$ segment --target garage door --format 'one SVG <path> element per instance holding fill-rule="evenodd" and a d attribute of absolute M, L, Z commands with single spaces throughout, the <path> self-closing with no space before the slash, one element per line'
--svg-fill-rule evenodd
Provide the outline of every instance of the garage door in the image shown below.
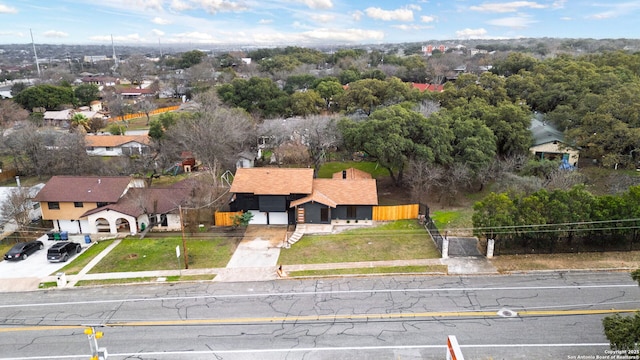
<path fill-rule="evenodd" d="M 288 214 L 285 212 L 269 212 L 269 213 L 257 211 L 253 210 L 248 211 L 253 214 L 253 217 L 249 224 L 264 225 L 288 225 Z"/>

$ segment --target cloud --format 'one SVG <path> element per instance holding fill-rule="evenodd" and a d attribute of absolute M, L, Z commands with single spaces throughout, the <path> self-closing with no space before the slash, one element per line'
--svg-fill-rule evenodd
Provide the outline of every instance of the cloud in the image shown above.
<path fill-rule="evenodd" d="M 361 11 L 356 11 L 352 13 L 351 16 L 352 17 L 354 21 L 359 21 L 363 18 L 361 17 L 365 14 Z"/>
<path fill-rule="evenodd" d="M 159 17 L 156 17 L 152 19 L 152 22 L 158 25 L 167 25 L 172 23 L 170 20 Z"/>
<path fill-rule="evenodd" d="M 45 31 L 43 34 L 44 37 L 53 38 L 64 38 L 69 36 L 69 34 L 64 32 L 59 31 L 49 30 L 50 31 Z"/>
<path fill-rule="evenodd" d="M 224 0 L 195 0 L 193 1 L 210 14 L 214 14 L 218 12 L 228 12 L 241 11 L 248 10 L 248 7 L 240 2 Z"/>
<path fill-rule="evenodd" d="M 465 39 L 480 38 L 484 38 L 487 33 L 487 31 L 483 28 L 475 29 L 471 29 L 467 28 L 462 30 L 456 31 L 456 36 L 459 38 Z"/>
<path fill-rule="evenodd" d="M 409 9 L 384 10 L 380 8 L 369 7 L 365 11 L 366 15 L 374 19 L 386 21 L 413 21 L 413 11 Z"/>
<path fill-rule="evenodd" d="M 16 8 L 12 7 L 2 4 L 0 4 L 0 14 L 13 14 L 18 12 L 18 10 Z"/>
<path fill-rule="evenodd" d="M 303 36 L 313 40 L 344 42 L 355 42 L 376 41 L 380 41 L 384 39 L 384 34 L 382 31 L 363 29 L 342 29 L 339 31 L 332 29 L 323 28 L 321 29 L 316 29 L 312 31 L 304 32 Z"/>
<path fill-rule="evenodd" d="M 192 6 L 185 2 L 180 0 L 173 0 L 170 5 L 170 7 L 172 10 L 180 12 L 183 11 L 192 9 Z"/>
<path fill-rule="evenodd" d="M 537 22 L 533 20 L 527 16 L 517 16 L 515 17 L 509 17 L 489 20 L 487 23 L 491 25 L 498 26 L 516 28 L 525 28 Z"/>
<path fill-rule="evenodd" d="M 543 9 L 549 7 L 546 5 L 540 4 L 536 2 L 526 1 L 513 1 L 515 2 L 499 3 L 485 3 L 478 6 L 472 6 L 468 9 L 475 11 L 484 12 L 498 13 L 517 12 L 522 8 L 539 9 Z"/>
<path fill-rule="evenodd" d="M 123 36 L 113 36 L 113 41 L 121 43 L 144 43 L 147 41 L 138 34 L 130 34 Z M 101 35 L 99 36 L 95 36 L 89 37 L 90 40 L 100 42 L 111 42 L 111 35 Z"/>
<path fill-rule="evenodd" d="M 297 1 L 306 4 L 309 8 L 314 9 L 329 9 L 333 7 L 333 5 L 332 0 L 299 0 Z"/>
<path fill-rule="evenodd" d="M 163 0 L 130 0 L 133 5 L 144 9 L 162 11 Z"/>
<path fill-rule="evenodd" d="M 429 16 L 425 15 L 426 16 L 421 16 L 420 19 L 421 22 L 429 23 L 430 22 L 434 22 L 436 19 L 437 18 L 433 16 Z"/>
<path fill-rule="evenodd" d="M 606 11 L 602 12 L 591 15 L 586 18 L 598 20 L 613 18 L 625 15 L 627 15 L 640 9 L 640 1 L 629 1 L 631 2 L 619 3 L 614 3 L 600 4 L 597 6 L 608 8 L 610 8 Z"/>
<path fill-rule="evenodd" d="M 260 19 L 258 23 L 263 25 L 270 24 L 274 22 L 272 19 Z"/>
<path fill-rule="evenodd" d="M 433 29 L 435 27 L 433 26 L 426 26 L 410 24 L 399 24 L 401 25 L 396 25 L 390 26 L 404 31 L 412 31 L 429 29 Z"/>
<path fill-rule="evenodd" d="M 157 37 L 161 37 L 165 35 L 165 32 L 162 31 L 157 29 L 152 29 L 151 31 L 153 35 Z"/>
<path fill-rule="evenodd" d="M 330 14 L 317 14 L 315 15 L 311 15 L 310 18 L 314 21 L 324 23 L 332 21 L 335 19 L 335 16 Z"/>

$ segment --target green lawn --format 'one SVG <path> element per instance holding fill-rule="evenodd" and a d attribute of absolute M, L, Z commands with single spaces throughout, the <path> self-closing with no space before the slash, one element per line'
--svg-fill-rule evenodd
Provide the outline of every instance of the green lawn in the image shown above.
<path fill-rule="evenodd" d="M 80 272 L 90 261 L 107 247 L 114 241 L 112 240 L 108 240 L 104 241 L 101 241 L 94 244 L 79 255 L 72 258 L 70 262 L 61 269 L 50 275 L 53 275 L 58 272 L 63 272 L 70 275 L 76 274 Z"/>
<path fill-rule="evenodd" d="M 184 268 L 184 252 L 182 248 L 182 240 L 179 236 L 170 238 L 151 239 L 126 238 L 115 248 L 95 267 L 89 272 L 93 273 L 118 272 L 157 270 L 171 270 Z M 235 239 L 214 238 L 210 239 L 186 239 L 189 262 L 189 268 L 210 268 L 225 267 L 232 255 L 236 247 Z M 180 266 L 178 266 L 178 260 L 176 256 L 176 246 L 180 247 Z"/>
<path fill-rule="evenodd" d="M 450 210 L 434 211 L 431 213 L 431 217 L 434 221 L 440 232 L 448 231 L 451 235 L 471 235 L 472 231 L 473 223 L 472 224 L 473 209 L 469 208 L 462 208 L 464 209 Z"/>
<path fill-rule="evenodd" d="M 417 259 L 440 258 L 439 253 L 423 228 L 415 220 L 404 220 L 390 223 L 374 228 L 356 229 L 343 232 L 338 234 L 324 235 L 306 235 L 289 249 L 283 249 L 280 254 L 279 263 L 284 265 L 347 262 Z"/>
<path fill-rule="evenodd" d="M 333 174 L 352 167 L 366 172 L 371 174 L 373 178 L 377 178 L 385 176 L 389 176 L 388 170 L 378 165 L 377 162 L 369 162 L 363 161 L 359 162 L 353 161 L 347 161 L 345 162 L 328 162 L 322 165 L 318 173 L 318 178 L 331 178 Z"/>

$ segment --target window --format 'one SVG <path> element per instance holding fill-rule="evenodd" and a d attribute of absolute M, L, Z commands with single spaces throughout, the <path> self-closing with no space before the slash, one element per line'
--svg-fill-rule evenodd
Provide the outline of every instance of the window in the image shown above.
<path fill-rule="evenodd" d="M 357 207 L 355 206 L 347 206 L 347 212 L 346 217 L 349 219 L 355 219 L 357 216 L 357 210 L 356 212 Z"/>
<path fill-rule="evenodd" d="M 98 208 L 108 205 L 108 203 L 106 202 L 97 202 L 97 206 Z"/>
<path fill-rule="evenodd" d="M 82 208 L 83 206 L 83 202 L 74 202 L 74 207 L 77 208 Z"/>
<path fill-rule="evenodd" d="M 328 208 L 321 208 L 320 211 L 320 221 L 323 222 L 328 222 L 329 220 L 329 213 Z"/>
<path fill-rule="evenodd" d="M 48 209 L 51 210 L 58 210 L 60 209 L 60 205 L 59 202 L 48 202 Z"/>
<path fill-rule="evenodd" d="M 106 147 L 105 150 L 107 151 L 111 151 L 112 149 L 112 147 Z"/>

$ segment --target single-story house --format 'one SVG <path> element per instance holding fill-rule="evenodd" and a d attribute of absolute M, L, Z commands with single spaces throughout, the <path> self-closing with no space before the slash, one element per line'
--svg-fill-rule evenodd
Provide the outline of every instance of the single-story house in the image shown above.
<path fill-rule="evenodd" d="M 250 224 L 333 224 L 342 220 L 355 221 L 372 219 L 373 206 L 378 205 L 376 181 L 352 170 L 338 173 L 334 179 L 313 179 L 313 169 L 299 168 L 239 168 L 236 172 L 230 191 L 234 195 L 230 204 L 231 211 L 245 211 L 254 214 Z M 348 173 L 360 174 L 350 178 Z"/>
<path fill-rule="evenodd" d="M 64 128 L 68 128 L 70 125 L 70 121 L 73 116 L 78 113 L 83 114 L 87 119 L 100 118 L 106 118 L 103 114 L 97 111 L 86 110 L 84 111 L 80 111 L 72 109 L 65 109 L 67 110 L 55 111 L 45 111 L 43 118 L 45 124 Z"/>
<path fill-rule="evenodd" d="M 129 219 L 121 217 L 107 219 L 101 218 L 91 222 L 85 214 L 91 210 L 117 203 L 132 188 L 144 187 L 144 181 L 140 179 L 135 179 L 125 176 L 104 177 L 96 176 L 53 176 L 35 196 L 34 201 L 39 202 L 43 220 L 52 220 L 56 231 L 66 231 L 70 233 L 97 233 L 100 226 L 107 226 L 111 229 L 121 229 L 128 232 L 135 228 Z"/>
<path fill-rule="evenodd" d="M 146 154 L 150 152 L 150 138 L 146 135 L 85 135 L 86 150 L 88 155 L 99 156 L 126 156 Z"/>
<path fill-rule="evenodd" d="M 537 159 L 541 159 L 554 160 L 559 159 L 572 166 L 577 166 L 579 158 L 579 149 L 565 142 L 563 133 L 555 128 L 551 125 L 543 121 L 541 114 L 537 114 L 532 119 L 530 130 L 534 139 L 533 144 L 530 148 L 530 152 L 534 154 Z"/>

